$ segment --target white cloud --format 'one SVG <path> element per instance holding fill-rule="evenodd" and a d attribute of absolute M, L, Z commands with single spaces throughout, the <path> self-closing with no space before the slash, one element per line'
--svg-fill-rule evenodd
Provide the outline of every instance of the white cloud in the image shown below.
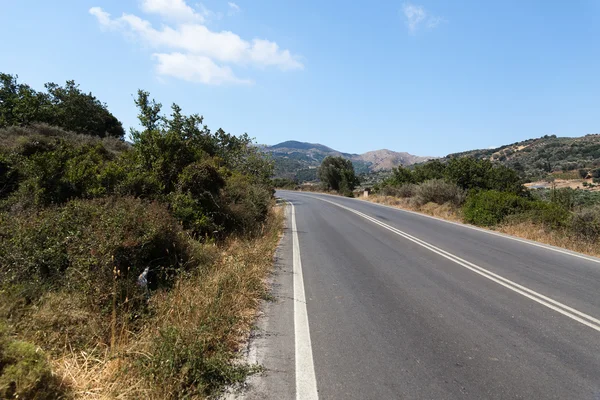
<path fill-rule="evenodd" d="M 428 21 L 427 22 L 427 28 L 433 29 L 433 28 L 437 27 L 440 23 L 444 21 L 445 20 L 441 17 L 430 17 Z"/>
<path fill-rule="evenodd" d="M 424 24 L 427 28 L 432 29 L 438 26 L 438 25 L 445 20 L 441 17 L 430 15 L 422 6 L 416 5 L 409 3 L 405 3 L 402 9 L 410 34 L 415 34 L 421 25 Z"/>
<path fill-rule="evenodd" d="M 204 16 L 198 13 L 183 0 L 141 0 L 141 9 L 147 13 L 157 14 L 170 20 L 177 21 L 195 21 L 204 22 Z"/>
<path fill-rule="evenodd" d="M 110 14 L 104 11 L 99 7 L 94 7 L 90 8 L 89 13 L 95 16 L 98 20 L 102 28 L 112 28 L 116 27 L 117 24 L 111 19 Z"/>
<path fill-rule="evenodd" d="M 241 9 L 236 3 L 232 2 L 228 2 L 228 5 L 230 10 L 230 14 L 234 14 L 240 12 L 241 10 Z"/>
<path fill-rule="evenodd" d="M 179 53 L 157 53 L 152 56 L 157 60 L 156 70 L 159 75 L 170 76 L 188 81 L 212 85 L 231 84 L 253 84 L 251 80 L 240 79 L 235 76 L 230 67 L 226 66 L 219 66 L 213 62 L 210 58 L 203 56 Z"/>
<path fill-rule="evenodd" d="M 244 40 L 238 35 L 229 31 L 215 32 L 204 25 L 206 13 L 202 9 L 199 13 L 187 5 L 184 0 L 142 0 L 141 7 L 143 11 L 157 14 L 175 23 L 171 25 L 163 24 L 160 28 L 156 28 L 148 21 L 136 15 L 124 13 L 121 17 L 115 18 L 97 6 L 88 11 L 96 17 L 101 27 L 119 31 L 138 40 L 157 50 L 154 59 L 158 62 L 157 71 L 162 75 L 167 75 L 205 84 L 240 83 L 249 83 L 249 80 L 236 78 L 230 65 L 251 66 L 260 68 L 275 67 L 281 70 L 304 69 L 300 59 L 288 50 L 281 49 L 277 43 L 263 39 Z M 199 67 L 193 68 L 192 62 L 197 62 Z"/>

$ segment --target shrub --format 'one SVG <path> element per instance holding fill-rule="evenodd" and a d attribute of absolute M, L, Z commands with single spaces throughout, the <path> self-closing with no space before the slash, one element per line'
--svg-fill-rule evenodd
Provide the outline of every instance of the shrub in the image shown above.
<path fill-rule="evenodd" d="M 455 183 L 461 188 L 465 190 L 493 190 L 522 194 L 525 190 L 520 178 L 515 170 L 502 165 L 495 165 L 488 160 L 480 160 L 469 157 L 462 157 L 458 158 L 452 158 L 449 162 L 444 173 L 447 180 Z"/>
<path fill-rule="evenodd" d="M 417 190 L 417 185 L 411 184 L 404 184 L 399 187 L 388 186 L 384 186 L 381 190 L 382 195 L 404 198 L 409 198 L 414 196 Z"/>
<path fill-rule="evenodd" d="M 418 183 L 416 179 L 415 174 L 409 169 L 401 165 L 396 168 L 392 168 L 392 174 L 386 181 L 387 184 L 393 186 L 400 186 L 406 184 L 411 184 Z"/>
<path fill-rule="evenodd" d="M 59 382 L 53 375 L 44 353 L 30 343 L 14 340 L 8 337 L 6 329 L 0 324 L 0 398 L 7 399 L 19 398 L 28 399 L 47 400 L 62 398 Z"/>
<path fill-rule="evenodd" d="M 114 300 L 120 312 L 134 310 L 143 304 L 144 290 L 137 285 L 137 277 L 149 266 L 149 285 L 151 289 L 170 285 L 178 271 L 185 266 L 189 258 L 187 240 L 177 222 L 163 205 L 132 198 L 108 198 L 104 199 L 73 201 L 64 206 L 26 212 L 2 220 L 0 226 L 0 281 L 6 284 L 24 284 L 37 288 L 37 297 L 49 290 L 60 290 L 83 293 L 87 302 L 94 308 L 105 311 L 111 308 Z"/>
<path fill-rule="evenodd" d="M 4 155 L 0 154 L 0 200 L 6 197 L 16 190 L 18 184 L 19 176 L 18 172 L 12 162 Z"/>
<path fill-rule="evenodd" d="M 297 182 L 291 179 L 285 178 L 273 178 L 272 183 L 275 188 L 286 189 L 294 190 L 297 186 Z"/>
<path fill-rule="evenodd" d="M 591 208 L 585 208 L 574 213 L 572 220 L 571 218 L 570 230 L 582 239 L 592 241 L 596 241 L 600 239 L 600 206 L 596 206 Z"/>
<path fill-rule="evenodd" d="M 414 198 L 416 204 L 419 206 L 432 202 L 438 204 L 450 203 L 459 206 L 464 202 L 465 194 L 457 185 L 447 182 L 441 179 L 435 179 L 424 182 L 416 187 Z"/>
<path fill-rule="evenodd" d="M 267 217 L 272 198 L 272 192 L 270 188 L 264 185 L 260 185 L 252 184 L 247 176 L 235 172 L 231 177 L 228 178 L 226 186 L 223 192 L 223 199 L 225 203 L 226 217 L 226 228 L 246 234 L 254 234 Z"/>
<path fill-rule="evenodd" d="M 16 76 L 0 73 L 0 126 L 15 125 L 24 125 L 42 122 L 63 127 L 84 134 L 88 134 L 103 137 L 109 136 L 122 138 L 125 133 L 120 121 L 109 112 L 106 105 L 101 102 L 91 94 L 84 93 L 74 81 L 67 81 L 64 87 L 49 82 L 45 86 L 48 92 L 37 92 L 26 84 L 19 84 Z"/>
<path fill-rule="evenodd" d="M 527 210 L 524 214 L 524 217 L 532 220 L 545 226 L 550 229 L 556 229 L 566 227 L 569 223 L 571 217 L 571 213 L 559 203 L 551 203 L 539 201 L 529 201 L 527 204 Z"/>
<path fill-rule="evenodd" d="M 105 195 L 112 192 L 125 173 L 123 168 L 119 168 L 115 161 L 120 153 L 127 148 L 122 144 L 117 144 L 114 139 L 100 139 L 69 133 L 57 128 L 53 128 L 41 125 L 24 128 L 11 128 L 0 131 L 0 142 L 5 145 L 4 149 L 11 154 L 12 169 L 18 176 L 18 192 L 14 193 L 12 204 L 18 203 L 23 207 L 35 205 L 61 204 L 73 198 L 91 198 Z M 17 180 L 13 179 L 13 193 L 16 188 Z"/>
<path fill-rule="evenodd" d="M 178 398 L 182 394 L 207 396 L 228 385 L 242 382 L 252 369 L 252 367 L 240 364 L 236 365 L 230 362 L 234 356 L 224 343 L 211 340 L 209 334 L 213 332 L 201 325 L 195 329 L 188 331 L 181 330 L 174 327 L 168 327 L 161 330 L 159 335 L 154 342 L 151 349 L 152 358 L 140 358 L 142 370 L 156 385 L 163 388 L 165 398 Z"/>
<path fill-rule="evenodd" d="M 469 195 L 463 208 L 464 215 L 466 222 L 482 226 L 491 226 L 496 225 L 503 221 L 507 216 L 524 212 L 528 209 L 528 200 L 511 193 L 501 192 L 500 191 L 484 191 L 473 193 Z"/>

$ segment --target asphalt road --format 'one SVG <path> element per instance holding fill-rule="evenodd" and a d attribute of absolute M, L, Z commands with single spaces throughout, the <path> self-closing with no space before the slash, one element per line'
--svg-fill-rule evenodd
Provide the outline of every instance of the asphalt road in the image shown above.
<path fill-rule="evenodd" d="M 289 201 L 288 224 L 278 255 L 273 287 L 276 300 L 266 306 L 252 350 L 257 361 L 266 367 L 266 373 L 251 380 L 244 398 L 302 399 L 440 399 L 600 399 L 600 260 L 479 230 L 357 200 L 323 195 L 281 191 L 276 194 Z M 299 277 L 305 299 L 298 293 Z M 308 323 L 302 319 L 305 310 Z"/>

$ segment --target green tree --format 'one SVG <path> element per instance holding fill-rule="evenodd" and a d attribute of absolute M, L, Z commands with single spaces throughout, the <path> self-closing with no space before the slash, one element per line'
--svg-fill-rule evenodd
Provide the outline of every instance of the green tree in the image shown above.
<path fill-rule="evenodd" d="M 352 162 L 342 157 L 327 156 L 323 161 L 318 171 L 318 177 L 327 187 L 340 193 L 349 194 L 359 182 L 356 176 Z"/>
<path fill-rule="evenodd" d="M 446 167 L 445 174 L 446 180 L 455 183 L 464 190 L 494 190 L 519 194 L 524 193 L 524 189 L 519 176 L 516 171 L 502 165 L 494 165 L 491 161 L 483 159 L 477 159 L 470 157 L 452 158 Z"/>
<path fill-rule="evenodd" d="M 25 84 L 18 83 L 18 77 L 0 72 L 0 127 L 16 125 L 29 125 L 35 123 L 45 123 L 56 126 L 78 133 L 101 137 L 112 137 L 123 138 L 125 133 L 121 123 L 115 116 L 108 111 L 106 104 L 102 103 L 90 93 L 83 93 L 74 81 L 67 81 L 64 87 L 53 83 L 46 83 L 47 92 L 37 92 L 29 86 Z"/>
<path fill-rule="evenodd" d="M 416 182 L 420 182 L 419 183 L 435 179 L 443 179 L 445 174 L 446 166 L 445 164 L 438 160 L 433 160 L 424 164 L 415 166 L 413 174 Z"/>
<path fill-rule="evenodd" d="M 387 184 L 394 186 L 401 186 L 407 184 L 417 183 L 412 171 L 400 165 L 396 168 L 392 168 L 392 176 L 388 179 Z"/>

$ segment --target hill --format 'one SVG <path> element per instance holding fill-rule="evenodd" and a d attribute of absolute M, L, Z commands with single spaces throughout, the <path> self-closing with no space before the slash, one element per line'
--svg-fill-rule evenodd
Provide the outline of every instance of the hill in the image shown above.
<path fill-rule="evenodd" d="M 600 134 L 590 134 L 582 137 L 557 137 L 553 135 L 547 135 L 540 138 L 522 141 L 492 149 L 484 149 L 467 151 L 448 155 L 446 159 L 466 156 L 481 159 L 488 159 L 502 164 L 517 170 L 521 175 L 529 180 L 543 179 L 549 176 L 559 176 L 563 174 L 574 177 L 578 174 L 580 169 L 584 171 L 590 171 L 600 167 Z"/>
<path fill-rule="evenodd" d="M 295 179 L 301 182 L 315 180 L 317 168 L 326 156 L 340 156 L 351 160 L 357 173 L 362 174 L 392 169 L 400 165 L 406 166 L 426 161 L 433 157 L 427 157 L 415 156 L 405 152 L 395 152 L 387 149 L 372 151 L 362 154 L 356 154 L 344 153 L 323 145 L 296 141 L 286 141 L 275 145 L 262 147 L 262 151 L 271 154 L 275 162 L 275 177 Z"/>

